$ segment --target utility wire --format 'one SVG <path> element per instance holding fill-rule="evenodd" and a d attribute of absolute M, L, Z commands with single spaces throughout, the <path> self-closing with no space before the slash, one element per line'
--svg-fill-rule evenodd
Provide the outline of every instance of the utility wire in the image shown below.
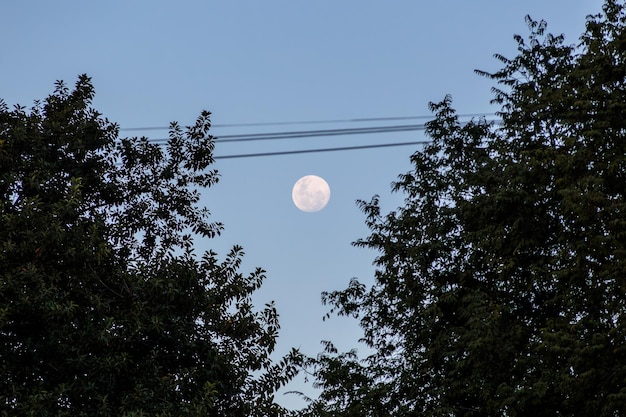
<path fill-rule="evenodd" d="M 215 143 L 255 141 L 259 141 L 283 139 L 292 139 L 318 137 L 361 134 L 368 134 L 425 130 L 425 124 L 418 125 L 405 125 L 383 126 L 360 128 L 332 129 L 282 132 L 251 134 L 228 135 L 220 136 L 215 138 Z M 217 155 L 213 157 L 216 159 L 228 159 L 285 155 L 342 151 L 391 147 L 426 144 L 431 141 L 415 141 L 411 142 L 387 143 L 380 144 L 348 146 L 328 148 L 317 148 L 297 150 L 264 152 L 245 154 Z M 149 139 L 150 142 L 157 143 L 161 145 L 165 145 L 168 139 Z"/>
<path fill-rule="evenodd" d="M 428 140 L 424 140 L 422 141 L 405 142 L 381 144 L 353 146 L 329 148 L 318 148 L 299 150 L 283 151 L 265 152 L 245 154 L 217 155 L 213 156 L 215 160 L 222 159 L 233 159 L 242 158 L 259 157 L 272 156 L 287 155 L 311 153 L 333 152 L 338 151 L 347 151 L 367 149 L 405 146 L 412 145 L 424 145 L 432 142 Z"/>
<path fill-rule="evenodd" d="M 228 135 L 220 136 L 215 138 L 215 143 L 234 142 L 257 141 L 284 139 L 291 139 L 345 135 L 387 133 L 425 130 L 426 124 L 417 124 L 415 125 L 401 125 L 379 126 L 360 128 L 351 128 L 295 131 Z M 330 148 L 317 148 L 297 150 L 264 152 L 245 154 L 216 155 L 214 159 L 227 159 L 284 155 L 341 151 L 350 151 L 355 150 L 429 144 L 431 140 L 424 140 L 420 141 L 387 143 L 368 145 L 347 146 Z M 161 145 L 165 145 L 168 139 L 147 139 L 151 142 Z"/>
<path fill-rule="evenodd" d="M 271 140 L 284 139 L 291 139 L 315 137 L 336 136 L 362 134 L 400 132 L 424 130 L 425 124 L 417 125 L 403 125 L 381 126 L 361 128 L 328 129 L 322 130 L 289 131 L 285 132 L 260 133 L 248 134 L 220 135 L 216 137 L 215 142 L 218 143 Z M 164 138 L 150 139 L 151 142 L 160 143 L 166 143 L 169 139 Z"/>
<path fill-rule="evenodd" d="M 305 138 L 316 137 L 339 136 L 361 134 L 372 134 L 387 133 L 425 130 L 426 124 L 417 124 L 415 125 L 401 125 L 379 126 L 359 128 L 328 129 L 322 130 L 310 130 L 264 133 L 221 135 L 215 137 L 215 143 L 258 141 Z M 163 144 L 170 139 L 164 138 L 149 139 L 151 142 Z"/>
<path fill-rule="evenodd" d="M 434 115 L 420 115 L 418 116 L 407 116 L 385 117 L 358 118 L 348 119 L 315 120 L 283 122 L 266 122 L 244 123 L 216 124 L 212 125 L 213 128 L 232 127 L 272 126 L 283 125 L 297 125 L 316 124 L 339 123 L 358 123 L 380 121 L 388 121 L 411 120 L 425 119 L 434 118 Z M 144 131 L 165 130 L 169 130 L 169 126 L 151 126 L 146 127 L 140 127 L 120 128 L 120 131 Z M 470 114 L 462 114 L 458 115 L 459 118 L 487 116 L 495 116 L 495 113 L 472 113 Z"/>
<path fill-rule="evenodd" d="M 432 141 L 416 141 L 412 142 L 405 142 L 385 144 L 367 145 L 342 147 L 328 148 L 320 148 L 300 150 L 269 152 L 247 154 L 219 155 L 214 156 L 214 159 L 229 159 L 253 157 L 273 156 L 282 155 L 328 152 L 341 151 L 347 151 L 365 149 L 405 146 L 410 145 L 422 145 L 430 143 Z"/>

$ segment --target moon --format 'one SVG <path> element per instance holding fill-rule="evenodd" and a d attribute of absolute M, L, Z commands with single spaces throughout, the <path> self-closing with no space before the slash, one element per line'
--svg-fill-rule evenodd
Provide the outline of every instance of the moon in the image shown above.
<path fill-rule="evenodd" d="M 321 177 L 314 175 L 307 175 L 298 180 L 293 187 L 292 192 L 292 199 L 297 208 L 305 212 L 317 212 L 324 208 L 327 204 L 330 198 L 330 188 L 327 182 Z"/>

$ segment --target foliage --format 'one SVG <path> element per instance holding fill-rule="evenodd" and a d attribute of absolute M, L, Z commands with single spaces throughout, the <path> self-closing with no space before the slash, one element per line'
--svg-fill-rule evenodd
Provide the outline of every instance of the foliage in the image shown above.
<path fill-rule="evenodd" d="M 606 0 L 603 15 L 589 16 L 579 46 L 565 45 L 563 36 L 545 34 L 546 24 L 527 18 L 531 32 L 528 41 L 516 35 L 519 54 L 511 60 L 496 54 L 504 68 L 493 74 L 477 71 L 497 81 L 494 102 L 501 104 L 501 124 L 480 119 L 464 124 L 459 121 L 448 98 L 431 106 L 436 118 L 426 126 L 433 143 L 411 155 L 413 169 L 398 179 L 393 188 L 406 196 L 404 207 L 383 216 L 377 198 L 360 204 L 372 234 L 354 244 L 379 251 L 375 281 L 369 288 L 354 279 L 347 289 L 324 294 L 323 298 L 338 314 L 357 316 L 364 331 L 363 341 L 375 352 L 361 361 L 352 354 L 338 354 L 329 343 L 325 353 L 308 362 L 322 391 L 303 414 L 322 416 L 356 415 L 369 416 L 617 416 L 626 413 L 626 48 L 626 7 L 622 2 Z"/>
<path fill-rule="evenodd" d="M 193 251 L 193 235 L 208 239 L 219 234 L 222 225 L 208 221 L 208 211 L 198 207 L 199 189 L 217 183 L 217 172 L 210 169 L 214 140 L 209 134 L 210 114 L 204 111 L 194 125 L 184 130 L 173 122 L 166 148 L 138 138 L 118 139 L 118 128 L 90 107 L 94 92 L 90 78 L 81 75 L 72 92 L 59 81 L 53 94 L 30 109 L 0 105 L 0 373 L 0 409 L 2 415 L 73 416 L 182 416 L 229 415 L 233 416 L 278 415 L 284 411 L 272 401 L 275 390 L 295 375 L 298 354 L 294 351 L 276 364 L 270 360 L 279 328 L 276 310 L 272 304 L 257 312 L 250 299 L 265 277 L 261 268 L 246 276 L 238 271 L 243 251 L 238 246 L 221 262 L 211 250 L 198 258 Z"/>

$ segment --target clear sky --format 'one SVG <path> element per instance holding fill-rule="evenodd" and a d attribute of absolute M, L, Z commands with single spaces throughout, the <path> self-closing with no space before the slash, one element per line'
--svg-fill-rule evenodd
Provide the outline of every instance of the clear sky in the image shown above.
<path fill-rule="evenodd" d="M 219 1 L 201 0 L 157 1 L 4 1 L 0 5 L 0 95 L 10 106 L 17 103 L 28 106 L 52 92 L 54 80 L 62 79 L 72 86 L 81 72 L 92 76 L 96 89 L 95 107 L 122 128 L 167 126 L 171 120 L 190 125 L 204 108 L 213 112 L 214 135 L 380 126 L 402 122 L 343 123 L 221 127 L 225 124 L 307 121 L 428 115 L 428 101 L 439 101 L 449 93 L 459 114 L 491 114 L 499 109 L 490 105 L 492 81 L 473 74 L 476 68 L 494 72 L 500 66 L 493 53 L 515 56 L 514 34 L 527 35 L 524 15 L 547 20 L 549 32 L 566 35 L 566 43 L 577 43 L 588 14 L 601 12 L 601 0 L 473 0 L 426 1 L 416 0 Z M 312 356 L 321 350 L 320 340 L 333 340 L 341 350 L 356 347 L 360 333 L 355 320 L 335 318 L 322 322 L 326 309 L 319 300 L 322 290 L 344 289 L 352 276 L 371 284 L 375 253 L 352 247 L 351 242 L 369 233 L 355 201 L 379 194 L 386 211 L 401 205 L 402 197 L 390 193 L 390 183 L 410 168 L 409 157 L 417 146 L 380 149 L 218 160 L 215 166 L 221 174 L 220 184 L 204 192 L 202 202 L 211 210 L 214 220 L 225 223 L 225 233 L 217 239 L 196 241 L 198 254 L 212 248 L 223 256 L 233 244 L 242 245 L 246 253 L 243 272 L 260 266 L 267 270 L 267 281 L 256 297 L 258 307 L 274 299 L 283 324 L 277 353 L 282 354 L 293 346 Z M 217 144 L 216 156 L 225 155 L 425 140 L 420 131 L 412 132 Z M 328 207 L 317 213 L 302 213 L 291 203 L 291 187 L 302 175 L 317 174 L 329 183 L 332 195 Z M 121 131 L 124 136 L 143 134 L 152 138 L 166 138 L 167 131 Z M 296 408 L 303 404 L 296 396 L 279 396 L 280 403 Z M 299 379 L 290 388 L 314 392 Z"/>

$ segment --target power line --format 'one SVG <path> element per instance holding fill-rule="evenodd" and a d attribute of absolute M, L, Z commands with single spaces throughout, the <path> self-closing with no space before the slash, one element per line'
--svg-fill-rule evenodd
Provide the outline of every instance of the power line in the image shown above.
<path fill-rule="evenodd" d="M 426 130 L 426 124 L 416 124 L 412 125 L 398 125 L 378 126 L 359 128 L 328 129 L 318 130 L 289 131 L 283 132 L 242 134 L 220 136 L 215 138 L 215 143 L 256 141 L 260 141 L 284 139 L 292 139 L 360 134 L 374 134 Z M 298 154 L 356 150 L 414 145 L 422 145 L 430 143 L 430 139 L 420 141 L 389 143 L 366 145 L 347 146 L 330 148 L 317 148 L 297 150 L 264 152 L 245 154 L 215 155 L 214 159 L 227 159 Z M 161 145 L 165 145 L 168 140 L 163 138 L 153 139 L 148 139 L 149 141 Z M 491 122 L 497 122 L 492 119 Z"/>
<path fill-rule="evenodd" d="M 411 120 L 425 119 L 434 118 L 434 115 L 420 115 L 416 116 L 406 116 L 384 117 L 357 118 L 347 119 L 312 120 L 284 122 L 265 122 L 243 123 L 216 124 L 212 125 L 213 128 L 234 127 L 272 126 L 285 125 L 327 124 L 328 123 L 358 123 L 380 121 L 388 121 Z M 169 130 L 170 126 L 149 126 L 147 127 L 140 127 L 120 128 L 120 131 L 144 131 Z M 471 113 L 457 115 L 459 118 L 487 116 L 495 116 L 495 113 Z"/>
<path fill-rule="evenodd" d="M 415 131 L 419 131 L 427 129 L 425 124 L 418 124 L 414 125 L 401 125 L 379 126 L 359 128 L 328 129 L 320 130 L 289 131 L 285 132 L 260 133 L 246 134 L 221 135 L 215 137 L 216 143 L 241 142 L 252 141 L 260 141 L 286 139 L 292 139 L 318 137 L 339 136 L 361 134 L 372 134 Z M 151 142 L 158 143 L 165 143 L 170 139 L 162 138 L 150 139 Z"/>
<path fill-rule="evenodd" d="M 284 151 L 268 152 L 245 154 L 234 154 L 232 155 L 214 156 L 214 159 L 229 159 L 255 157 L 285 155 L 311 153 L 331 152 L 338 151 L 349 151 L 353 150 L 366 149 L 390 147 L 395 147 L 411 145 L 422 145 L 430 143 L 432 141 L 415 141 L 413 142 L 404 142 L 385 144 L 366 145 L 328 148 L 320 148 L 300 150 Z"/>
<path fill-rule="evenodd" d="M 229 135 L 220 136 L 215 138 L 215 143 L 254 141 L 259 141 L 283 139 L 291 139 L 362 134 L 368 134 L 398 132 L 425 130 L 425 124 L 417 125 L 402 125 L 380 126 L 361 128 L 328 129 L 322 130 L 313 130 L 247 134 Z M 431 141 L 415 141 L 411 142 L 386 143 L 380 144 L 348 146 L 328 148 L 317 148 L 297 150 L 264 152 L 245 154 L 217 155 L 213 157 L 216 159 L 228 159 L 285 155 L 343 151 L 404 146 L 426 144 Z M 149 141 L 163 145 L 169 140 L 167 139 L 149 139 Z"/>
<path fill-rule="evenodd" d="M 362 134 L 401 132 L 424 130 L 426 124 L 419 124 L 417 125 L 402 125 L 380 126 L 360 128 L 329 129 L 321 130 L 312 130 L 262 133 L 225 135 L 216 136 L 215 141 L 218 143 L 273 140 L 282 139 L 291 139 L 317 137 L 336 136 Z M 160 143 L 166 143 L 169 139 L 164 138 L 150 139 L 151 142 Z"/>
<path fill-rule="evenodd" d="M 328 148 L 318 148 L 299 150 L 265 152 L 245 154 L 218 155 L 214 156 L 214 160 L 223 159 L 231 159 L 255 157 L 274 156 L 298 154 L 315 153 L 358 150 L 378 148 L 395 147 L 414 145 L 424 145 L 432 142 L 428 140 L 424 140 L 422 141 L 404 142 L 383 144 L 365 145 Z"/>

